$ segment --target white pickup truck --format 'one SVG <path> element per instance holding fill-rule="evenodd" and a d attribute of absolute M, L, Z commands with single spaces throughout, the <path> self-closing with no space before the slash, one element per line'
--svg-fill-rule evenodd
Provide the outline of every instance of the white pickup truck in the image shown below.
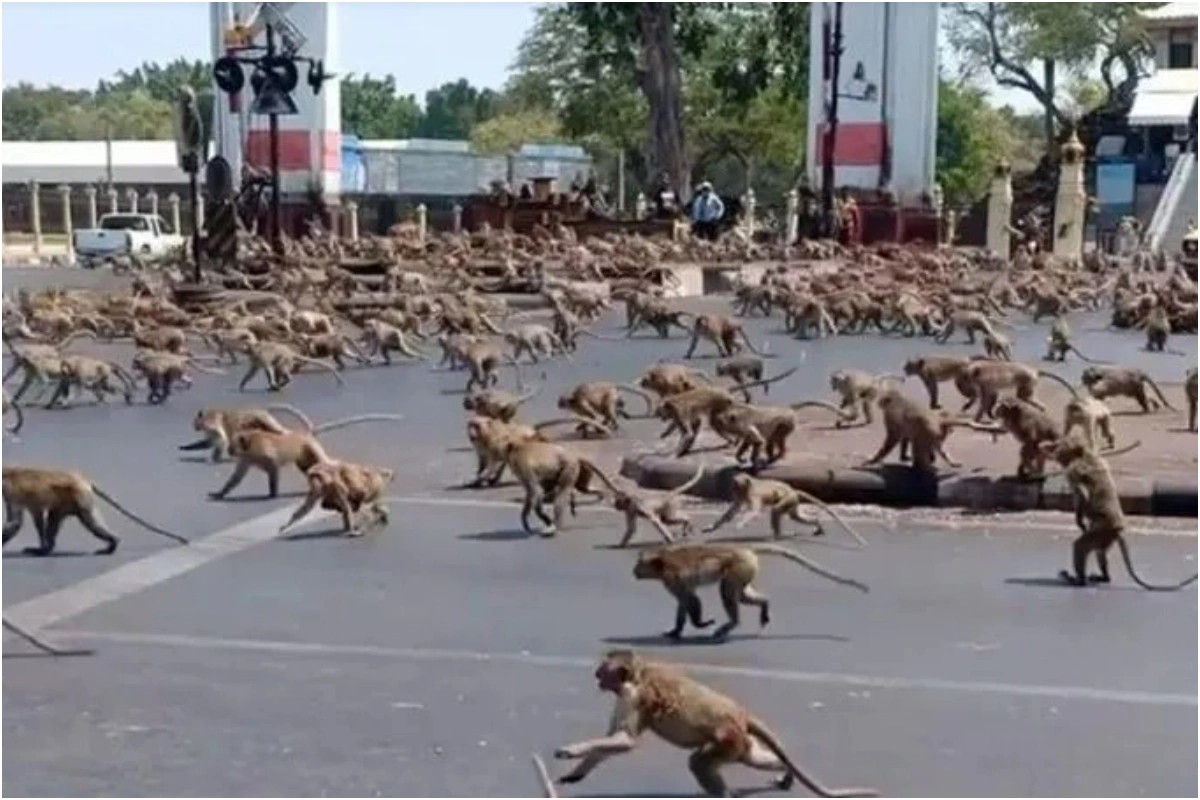
<path fill-rule="evenodd" d="M 77 230 L 73 236 L 73 248 L 84 263 L 112 256 L 131 254 L 141 257 L 157 257 L 184 243 L 184 237 L 171 231 L 169 224 L 160 216 L 140 213 L 118 213 L 101 216 L 98 228 Z"/>

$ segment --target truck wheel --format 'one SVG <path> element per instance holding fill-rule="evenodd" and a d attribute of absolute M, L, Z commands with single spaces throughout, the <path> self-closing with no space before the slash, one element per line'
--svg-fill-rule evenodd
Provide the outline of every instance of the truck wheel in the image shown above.
<path fill-rule="evenodd" d="M 148 244 L 142 246 L 140 250 L 141 254 L 145 255 L 149 255 L 151 252 L 151 248 Z"/>

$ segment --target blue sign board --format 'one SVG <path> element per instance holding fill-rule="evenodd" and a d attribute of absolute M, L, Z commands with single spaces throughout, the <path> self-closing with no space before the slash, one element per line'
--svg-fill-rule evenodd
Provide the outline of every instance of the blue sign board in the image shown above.
<path fill-rule="evenodd" d="M 1136 168 L 1134 163 L 1098 163 L 1096 167 L 1096 187 L 1095 196 L 1101 214 L 1105 216 L 1124 216 L 1133 214 L 1135 206 L 1135 188 Z"/>

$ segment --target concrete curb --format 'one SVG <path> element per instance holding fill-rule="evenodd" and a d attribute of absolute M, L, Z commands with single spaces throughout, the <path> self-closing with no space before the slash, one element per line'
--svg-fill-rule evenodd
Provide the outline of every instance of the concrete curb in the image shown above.
<path fill-rule="evenodd" d="M 874 470 L 812 465 L 786 465 L 761 471 L 756 477 L 780 480 L 832 504 L 868 504 L 904 508 L 928 506 L 966 508 L 976 510 L 1047 510 L 1072 511 L 1075 504 L 1061 475 L 1036 482 L 989 474 L 938 477 L 921 474 L 904 465 L 888 464 Z M 1197 484 L 1186 479 L 1157 481 L 1152 479 L 1118 476 L 1116 480 L 1123 511 L 1132 515 L 1192 518 L 1197 516 Z M 695 464 L 658 456 L 625 457 L 619 473 L 644 488 L 669 490 L 683 484 L 695 474 Z M 708 465 L 700 481 L 688 494 L 713 501 L 729 499 L 731 478 L 742 470 L 732 463 Z"/>

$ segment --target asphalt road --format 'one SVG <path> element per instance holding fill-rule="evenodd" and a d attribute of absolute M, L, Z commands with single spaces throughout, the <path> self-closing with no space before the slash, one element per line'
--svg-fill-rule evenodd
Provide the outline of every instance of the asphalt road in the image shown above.
<path fill-rule="evenodd" d="M 4 789 L 8 795 L 519 796 L 537 791 L 528 754 L 603 733 L 610 707 L 590 678 L 595 657 L 606 647 L 633 646 L 686 665 L 762 714 L 803 763 L 830 785 L 869 785 L 896 796 L 1193 796 L 1197 789 L 1196 590 L 1157 594 L 1137 590 L 1118 566 L 1113 587 L 1070 591 L 1048 581 L 1068 560 L 1069 527 L 1004 521 L 855 521 L 871 546 L 857 553 L 802 539 L 792 542 L 828 567 L 871 584 L 866 596 L 769 559 L 760 587 L 774 599 L 773 623 L 761 632 L 752 616 L 725 645 L 696 641 L 668 647 L 657 635 L 672 622 L 667 594 L 630 578 L 633 553 L 610 549 L 620 533 L 613 514 L 588 512 L 553 541 L 520 534 L 512 487 L 477 494 L 446 490 L 472 470 L 461 440 L 460 374 L 435 374 L 417 366 L 349 371 L 340 392 L 324 374 L 298 377 L 285 396 L 319 421 L 362 412 L 401 412 L 407 420 L 348 428 L 324 436 L 333 452 L 399 468 L 390 527 L 369 539 L 329 537 L 330 520 L 314 520 L 284 540 L 274 534 L 297 500 L 206 501 L 231 468 L 179 460 L 174 446 L 190 439 L 190 416 L 205 405 L 268 402 L 265 392 L 238 395 L 231 376 L 204 376 L 164 407 L 82 406 L 58 413 L 30 409 L 21 441 L 4 445 L 11 461 L 80 468 L 145 517 L 199 541 L 180 549 L 105 510 L 123 543 L 115 557 L 91 557 L 92 541 L 71 522 L 59 542 L 68 556 L 33 560 L 18 552 L 33 539 L 25 530 L 4 555 L 5 616 L 40 627 L 58 642 L 97 648 L 92 659 L 27 658 L 28 646 L 5 636 Z M 772 350 L 804 369 L 780 388 L 790 397 L 822 395 L 833 364 L 883 370 L 931 344 L 864 339 L 799 345 L 771 335 Z M 643 752 L 605 765 L 570 795 L 695 796 L 682 755 L 648 739 Z M 531 403 L 531 418 L 550 417 L 557 388 L 590 375 L 631 379 L 647 361 L 681 354 L 684 342 L 586 343 L 574 364 L 548 364 L 549 389 Z M 1137 566 L 1148 579 L 1171 582 L 1195 571 L 1195 538 L 1158 534 L 1132 540 Z M 1192 359 L 1139 356 L 1136 335 L 1084 334 L 1080 342 L 1116 360 L 1126 349 L 1165 381 L 1194 361 L 1195 337 L 1173 339 Z M 1018 353 L 1040 347 L 1041 329 L 1018 331 Z M 758 787 L 762 777 L 740 769 L 729 771 L 735 787 Z M 258 497 L 266 482 L 256 475 L 238 493 Z M 4 270 L 6 290 L 27 271 Z M 291 474 L 285 493 L 302 484 Z"/>

